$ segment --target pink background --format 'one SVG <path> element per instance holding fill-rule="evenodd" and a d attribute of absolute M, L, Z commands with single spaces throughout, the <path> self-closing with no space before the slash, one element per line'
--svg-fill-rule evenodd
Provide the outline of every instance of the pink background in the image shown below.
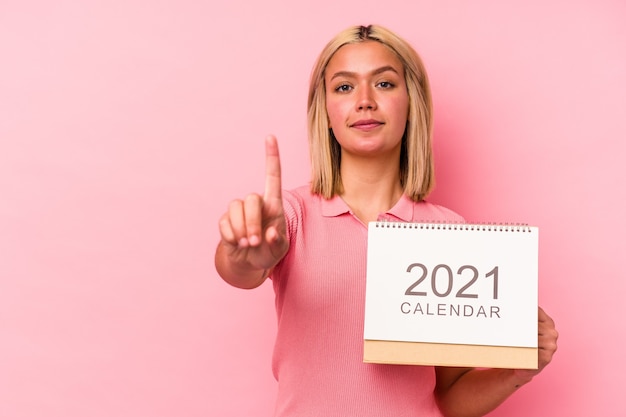
<path fill-rule="evenodd" d="M 626 4 L 621 0 L 432 1 L 352 0 L 233 2 L 177 0 L 75 1 L 1 1 L 0 12 L 0 417 L 271 416 L 276 386 L 269 368 L 275 328 L 271 285 L 250 292 L 232 289 L 218 279 L 211 260 L 217 240 L 217 219 L 232 198 L 263 189 L 263 137 L 274 132 L 280 140 L 286 189 L 305 183 L 308 178 L 305 101 L 309 71 L 318 52 L 332 35 L 351 24 L 382 23 L 407 38 L 424 57 L 432 81 L 436 111 L 436 144 L 438 187 L 430 200 L 451 207 L 472 221 L 524 221 L 540 227 L 540 302 L 555 319 L 561 334 L 559 352 L 548 369 L 504 404 L 493 416 L 623 416 L 625 284 L 624 268 L 626 140 Z"/>

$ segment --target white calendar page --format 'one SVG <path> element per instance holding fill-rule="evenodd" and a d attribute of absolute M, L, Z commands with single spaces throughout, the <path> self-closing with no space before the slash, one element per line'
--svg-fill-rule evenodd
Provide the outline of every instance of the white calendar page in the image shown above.
<path fill-rule="evenodd" d="M 538 228 L 526 226 L 516 226 L 432 224 L 373 222 L 369 224 L 364 340 L 393 341 L 470 345 L 536 348 L 537 342 Z"/>

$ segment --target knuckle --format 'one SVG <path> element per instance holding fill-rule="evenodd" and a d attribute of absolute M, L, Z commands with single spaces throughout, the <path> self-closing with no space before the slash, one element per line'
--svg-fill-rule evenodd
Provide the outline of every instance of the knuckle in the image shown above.
<path fill-rule="evenodd" d="M 239 199 L 235 199 L 237 200 L 232 200 L 229 204 L 229 211 L 232 211 L 241 209 L 242 205 L 242 201 Z"/>
<path fill-rule="evenodd" d="M 547 341 L 542 344 L 543 349 L 547 352 L 554 352 L 556 351 L 558 347 L 556 341 L 557 340 L 549 340 L 551 341 Z"/>
<path fill-rule="evenodd" d="M 261 202 L 262 198 L 259 194 L 255 193 L 250 193 L 252 194 L 248 194 L 245 198 L 245 204 L 248 205 L 256 205 Z"/>

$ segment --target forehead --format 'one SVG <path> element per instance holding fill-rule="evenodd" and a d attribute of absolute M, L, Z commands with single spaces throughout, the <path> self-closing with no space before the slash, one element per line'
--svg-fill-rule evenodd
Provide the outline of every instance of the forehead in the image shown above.
<path fill-rule="evenodd" d="M 375 41 L 366 41 L 357 43 L 349 44 L 344 45 L 337 50 L 328 63 L 326 70 L 326 76 L 332 76 L 336 72 L 345 71 L 360 74 L 365 74 L 382 67 L 389 66 L 395 69 L 398 74 L 403 74 L 403 64 L 394 52 L 382 43 Z"/>

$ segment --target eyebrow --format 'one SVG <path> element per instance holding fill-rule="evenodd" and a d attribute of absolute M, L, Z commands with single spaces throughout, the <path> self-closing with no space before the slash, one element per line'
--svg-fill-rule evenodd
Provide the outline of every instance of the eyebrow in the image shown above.
<path fill-rule="evenodd" d="M 397 70 L 393 67 L 389 65 L 388 65 L 376 69 L 370 72 L 371 75 L 377 75 L 383 73 L 387 71 L 391 71 L 399 75 Z M 335 73 L 334 73 L 330 80 L 332 81 L 334 79 L 338 77 L 349 77 L 353 78 L 357 76 L 358 75 L 354 72 L 346 71 L 339 71 Z"/>

